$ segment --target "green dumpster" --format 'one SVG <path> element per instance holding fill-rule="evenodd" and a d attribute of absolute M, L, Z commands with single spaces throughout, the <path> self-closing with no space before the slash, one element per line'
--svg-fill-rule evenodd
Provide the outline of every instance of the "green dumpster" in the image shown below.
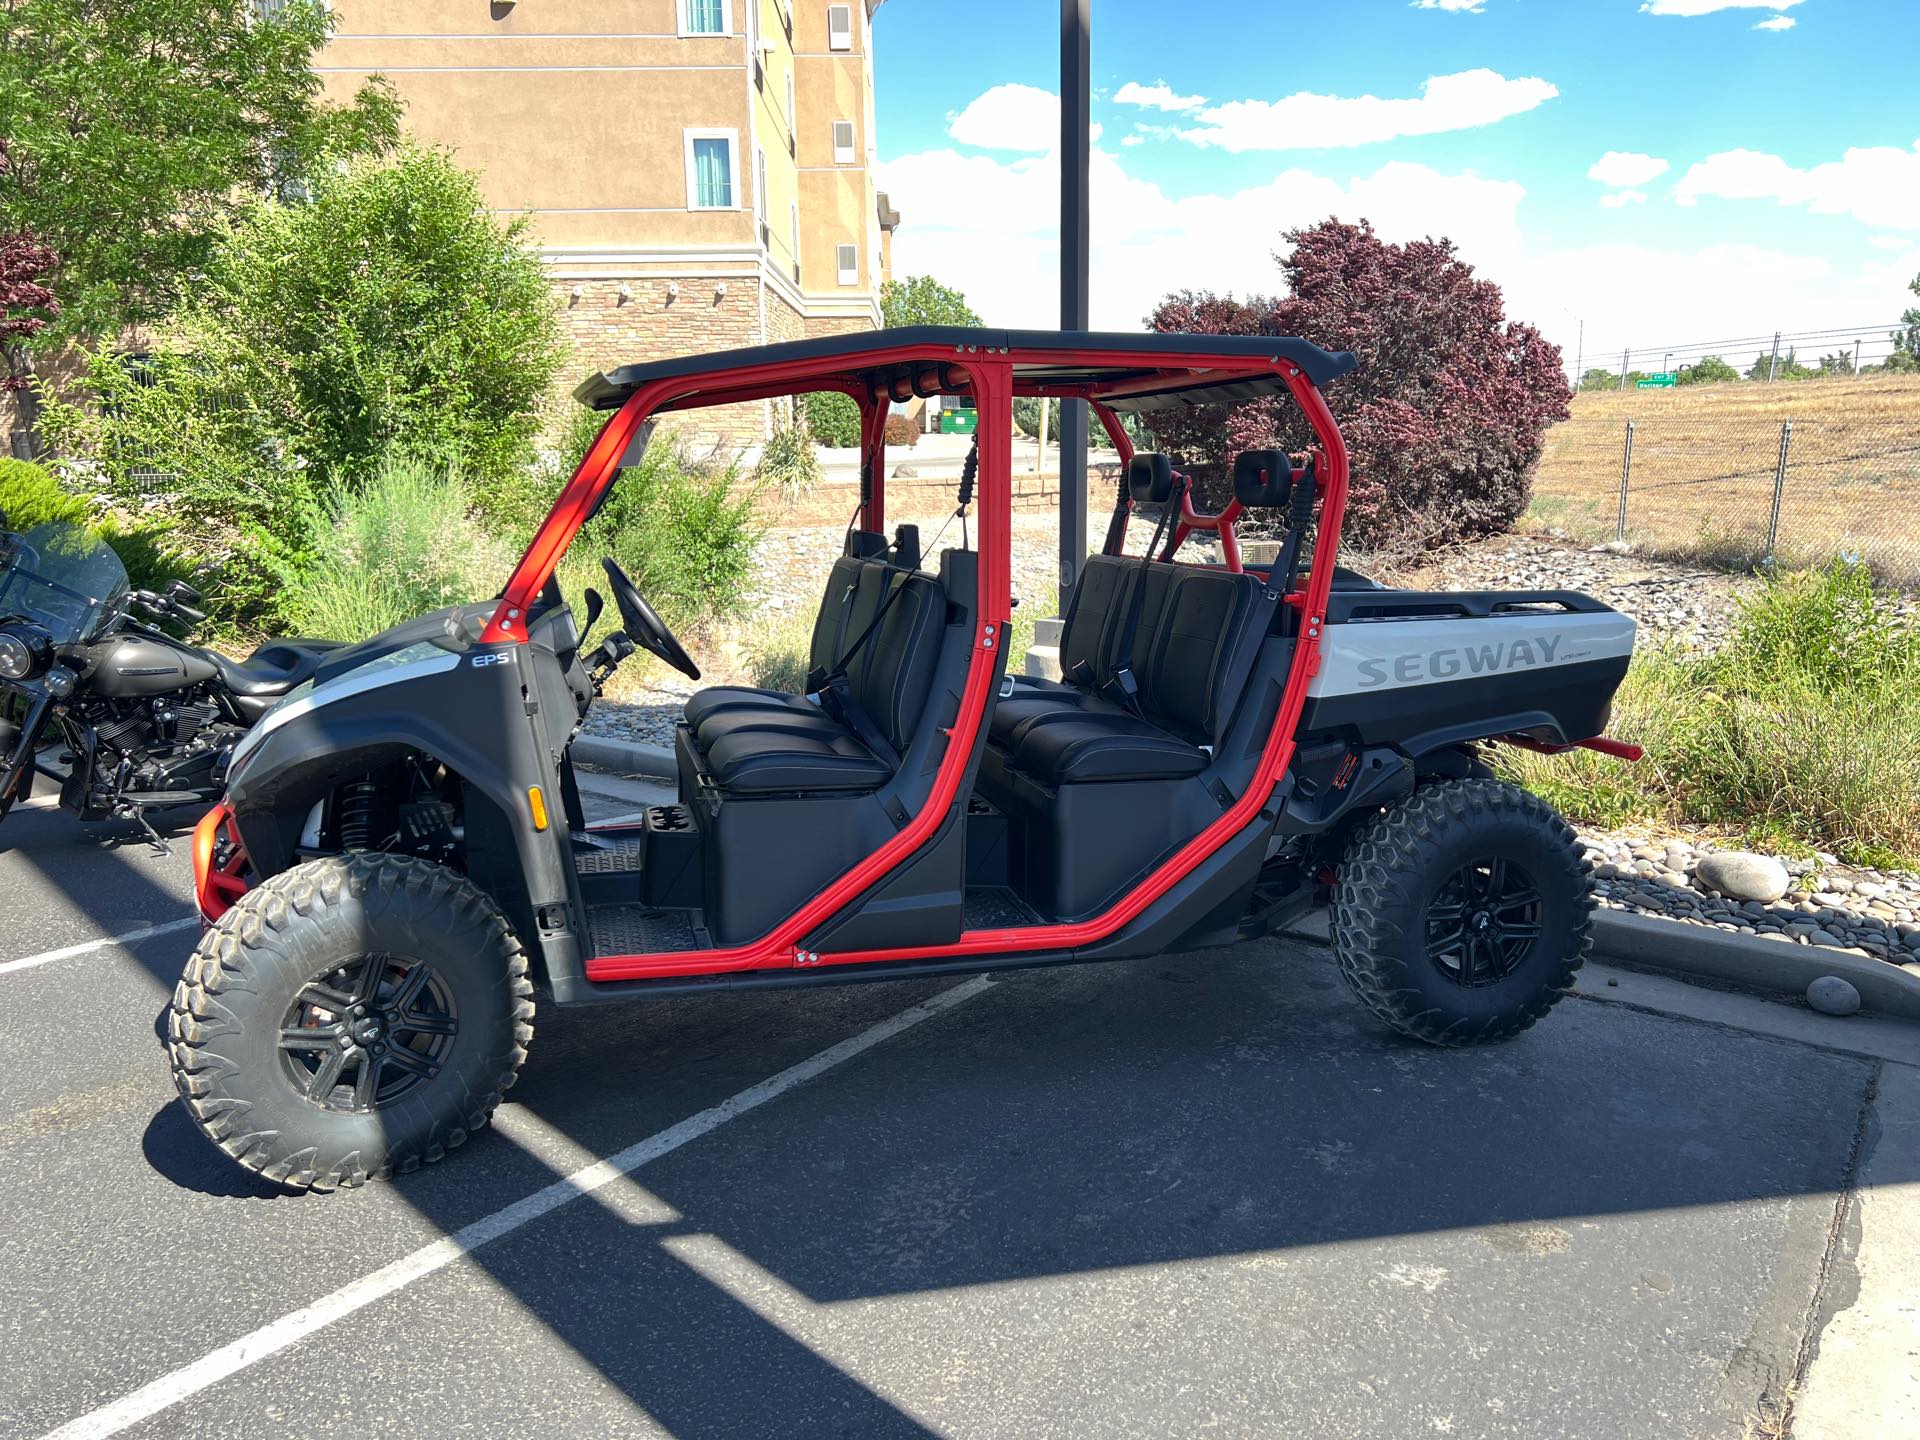
<path fill-rule="evenodd" d="M 972 408 L 943 408 L 940 413 L 939 431 L 943 434 L 972 434 L 976 432 L 978 420 L 978 411 Z"/>

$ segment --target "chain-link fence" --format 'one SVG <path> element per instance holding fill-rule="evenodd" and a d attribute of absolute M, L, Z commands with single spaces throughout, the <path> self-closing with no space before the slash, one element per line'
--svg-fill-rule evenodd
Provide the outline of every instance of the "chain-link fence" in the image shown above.
<path fill-rule="evenodd" d="M 1783 385 L 1733 384 L 1576 396 L 1573 417 L 1550 430 L 1523 528 L 1593 542 L 1624 540 L 1644 552 L 1742 568 L 1772 562 L 1788 566 L 1817 565 L 1840 555 L 1861 558 L 1889 583 L 1920 590 L 1920 376 L 1887 375 L 1797 382 Z"/>

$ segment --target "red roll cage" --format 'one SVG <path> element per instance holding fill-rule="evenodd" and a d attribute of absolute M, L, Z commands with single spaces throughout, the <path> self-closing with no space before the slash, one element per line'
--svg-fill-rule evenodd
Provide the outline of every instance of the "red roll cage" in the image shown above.
<path fill-rule="evenodd" d="M 1309 681 L 1316 670 L 1349 483 L 1347 450 L 1319 386 L 1352 368 L 1352 359 L 1283 337 L 1135 336 L 922 329 L 783 345 L 634 367 L 588 381 L 579 398 L 613 413 L 515 568 L 481 643 L 519 643 L 526 619 L 563 555 L 601 499 L 641 428 L 661 414 L 822 390 L 848 393 L 861 408 L 861 526 L 885 530 L 884 425 L 891 404 L 919 395 L 965 392 L 978 408 L 979 580 L 973 646 L 958 713 L 928 798 L 888 842 L 860 859 L 783 921 L 750 943 L 702 950 L 597 957 L 587 962 L 588 979 L 599 983 L 759 969 L 1032 952 L 1067 952 L 1105 939 L 1135 920 L 1260 812 L 1289 763 Z M 1102 913 L 1077 923 L 966 931 L 951 944 L 837 953 L 816 952 L 808 937 L 921 848 L 950 814 L 983 724 L 1011 609 L 1012 401 L 1024 396 L 1086 399 L 1125 462 L 1133 454 L 1119 411 L 1224 402 L 1261 394 L 1290 394 L 1314 431 L 1319 510 L 1305 585 L 1284 598 L 1301 616 L 1289 677 L 1251 785 L 1220 816 Z M 1184 498 L 1174 534 L 1217 529 L 1228 564 L 1239 566 L 1233 528 L 1238 502 L 1216 516 L 1197 514 Z"/>

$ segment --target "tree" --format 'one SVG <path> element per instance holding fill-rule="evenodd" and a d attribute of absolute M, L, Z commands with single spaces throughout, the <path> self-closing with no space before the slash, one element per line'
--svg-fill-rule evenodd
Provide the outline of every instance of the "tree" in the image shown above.
<path fill-rule="evenodd" d="M 1405 550 L 1505 529 L 1522 513 L 1548 425 L 1567 416 L 1570 392 L 1560 352 L 1531 326 L 1507 320 L 1499 286 L 1476 276 L 1444 238 L 1395 245 L 1380 241 L 1370 225 L 1329 220 L 1288 235 L 1294 249 L 1280 264 L 1290 292 L 1273 306 L 1265 328 L 1356 354 L 1359 369 L 1331 387 L 1327 398 L 1345 434 L 1352 462 L 1348 512 L 1354 537 L 1364 544 Z M 1223 467 L 1232 452 L 1249 444 L 1273 443 L 1298 452 L 1314 442 L 1297 407 L 1261 402 L 1237 407 L 1204 445 L 1185 444 L 1188 453 Z M 1147 418 L 1157 438 L 1168 430 L 1156 413 Z M 1171 296 L 1172 313 L 1186 308 Z"/>
<path fill-rule="evenodd" d="M 1147 416 L 1146 423 L 1155 444 L 1182 460 L 1205 507 L 1218 511 L 1230 500 L 1230 458 L 1245 449 L 1269 445 L 1281 418 L 1277 401 L 1258 401 L 1236 406 L 1178 407 Z M 1167 295 L 1147 319 L 1148 328 L 1162 332 L 1229 335 L 1259 335 L 1264 331 L 1277 303 L 1271 296 L 1252 294 L 1242 299 L 1207 291 L 1183 290 Z"/>
<path fill-rule="evenodd" d="M 540 260 L 526 242 L 526 218 L 501 223 L 485 207 L 476 180 L 440 152 L 405 148 L 389 161 L 362 160 L 316 176 L 309 201 L 259 199 L 218 238 L 201 283 L 158 333 L 164 347 L 138 364 L 106 352 L 93 357 L 86 379 L 99 404 L 49 403 L 46 426 L 65 446 L 91 460 L 130 499 L 140 483 L 130 467 L 170 474 L 174 508 L 184 517 L 264 543 L 268 562 L 298 565 L 306 526 L 341 491 L 354 489 L 392 452 L 454 468 L 478 486 L 510 475 L 523 463 L 540 426 L 539 407 L 562 361 L 557 307 Z"/>
<path fill-rule="evenodd" d="M 1855 373 L 1853 352 L 1844 350 L 1836 353 L 1822 355 L 1817 373 L 1822 376 L 1849 376 Z"/>
<path fill-rule="evenodd" d="M 1759 352 L 1754 363 L 1746 372 L 1746 379 L 1765 382 L 1771 380 L 1776 381 L 1795 380 L 1809 378 L 1817 372 L 1799 364 L 1796 348 L 1790 347 L 1776 358 L 1771 350 Z"/>
<path fill-rule="evenodd" d="M 52 289 L 42 282 L 57 265 L 55 253 L 24 231 L 0 235 L 0 351 L 4 351 L 8 369 L 0 377 L 0 391 L 22 391 L 29 385 L 22 347 L 24 343 L 43 331 L 59 313 L 59 303 Z"/>
<path fill-rule="evenodd" d="M 977 327 L 984 322 L 967 304 L 963 293 L 945 285 L 930 276 L 910 276 L 904 280 L 884 282 L 881 292 L 881 307 L 884 327 L 891 328 L 920 325 L 962 326 Z"/>
<path fill-rule="evenodd" d="M 1705 357 L 1692 365 L 1681 367 L 1677 373 L 1677 383 L 1681 385 L 1720 383 L 1741 380 L 1740 372 L 1718 355 Z"/>
<path fill-rule="evenodd" d="M 1615 373 L 1600 367 L 1590 367 L 1582 374 L 1578 388 L 1581 392 L 1616 390 L 1620 387 L 1620 377 Z"/>
<path fill-rule="evenodd" d="M 51 284 L 62 310 L 38 342 L 111 335 L 169 313 L 186 278 L 205 269 L 222 224 L 256 195 L 303 186 L 343 156 L 387 148 L 397 137 L 398 104 L 383 80 L 370 80 L 346 106 L 325 106 L 313 62 L 331 23 L 318 0 L 292 0 L 263 18 L 254 0 L 12 0 L 0 8 L 0 137 L 4 137 L 5 177 L 0 186 L 0 233 L 30 229 L 61 261 Z"/>
<path fill-rule="evenodd" d="M 1892 351 L 1880 369 L 1896 372 L 1909 372 L 1920 371 L 1920 308 L 1909 308 L 1901 315 L 1900 328 L 1891 333 Z M 1916 276 L 1909 288 L 1916 296 L 1920 296 L 1920 276 Z"/>

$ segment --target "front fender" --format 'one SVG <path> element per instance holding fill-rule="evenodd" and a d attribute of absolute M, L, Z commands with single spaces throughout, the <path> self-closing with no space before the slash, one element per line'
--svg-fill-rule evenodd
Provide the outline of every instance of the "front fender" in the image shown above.
<path fill-rule="evenodd" d="M 256 883 L 296 864 L 300 839 L 313 806 L 339 786 L 414 754 L 437 761 L 459 777 L 469 798 L 485 801 L 483 873 L 473 877 L 511 912 L 571 903 L 570 849 L 565 831 L 539 828 L 528 795 L 534 787 L 557 799 L 560 767 L 574 717 L 543 713 L 535 665 L 558 662 L 535 645 L 521 644 L 433 654 L 374 675 L 351 674 L 270 714 L 235 757 L 226 797 Z"/>

